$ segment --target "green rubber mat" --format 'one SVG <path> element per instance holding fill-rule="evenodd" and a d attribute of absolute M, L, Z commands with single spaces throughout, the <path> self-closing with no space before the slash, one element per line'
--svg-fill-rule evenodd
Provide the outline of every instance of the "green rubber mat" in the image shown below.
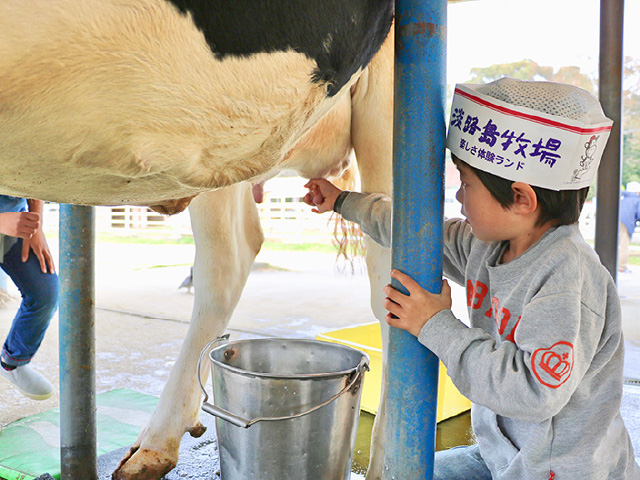
<path fill-rule="evenodd" d="M 0 479 L 13 480 L 32 480 L 46 473 L 59 480 L 61 471 L 60 460 L 60 411 L 58 407 L 38 414 L 18 420 L 4 427 L 0 433 Z M 97 454 L 101 455 L 131 444 L 135 441 L 141 427 L 146 424 L 158 401 L 157 397 L 125 389 L 116 389 L 96 396 L 97 411 L 96 415 L 97 431 Z"/>

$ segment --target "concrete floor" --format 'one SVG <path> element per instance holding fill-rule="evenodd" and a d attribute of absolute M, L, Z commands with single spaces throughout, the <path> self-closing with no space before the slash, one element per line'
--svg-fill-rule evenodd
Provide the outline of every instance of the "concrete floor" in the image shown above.
<path fill-rule="evenodd" d="M 177 355 L 189 323 L 194 296 L 176 288 L 188 273 L 195 251 L 193 245 L 134 245 L 98 243 L 96 249 L 96 389 L 98 394 L 116 388 L 127 388 L 155 396 L 159 395 Z M 333 255 L 311 253 L 262 251 L 231 321 L 229 331 L 234 339 L 256 336 L 315 337 L 316 333 L 373 321 L 369 306 L 368 283 L 363 263 L 356 263 L 353 274 L 349 265 L 343 265 L 344 273 L 336 266 Z M 623 320 L 627 346 L 626 377 L 640 380 L 640 266 L 631 266 L 631 273 L 620 274 L 618 283 L 623 309 Z M 0 425 L 5 425 L 21 418 L 59 406 L 58 394 L 45 401 L 37 402 L 24 397 L 5 383 L 0 383 Z M 56 316 L 32 365 L 43 373 L 57 386 L 58 380 L 58 321 Z M 18 304 L 17 297 L 0 308 L 0 338 L 6 334 Z M 640 411 L 640 386 L 629 385 L 624 387 L 631 400 L 625 407 L 631 416 Z M 454 310 L 459 315 L 464 315 L 465 297 L 463 289 L 454 289 Z M 123 452 L 114 452 L 113 458 L 101 460 L 102 467 L 107 471 Z M 635 427 L 634 439 L 640 442 L 640 420 Z"/>
<path fill-rule="evenodd" d="M 177 288 L 186 275 L 193 260 L 194 249 L 193 245 L 143 245 L 98 243 L 96 247 L 96 385 L 97 394 L 120 386 L 156 396 L 160 394 L 189 325 L 194 296 Z M 229 325 L 232 340 L 253 336 L 315 337 L 317 333 L 372 321 L 367 280 L 363 264 L 356 265 L 355 273 L 339 273 L 332 255 L 291 252 L 261 252 Z M 0 383 L 0 425 L 58 405 L 57 394 L 42 403 L 24 397 L 4 383 Z M 32 366 L 46 375 L 55 386 L 58 382 L 58 320 L 55 316 Z M 16 297 L 0 309 L 0 336 L 4 337 L 9 328 L 19 302 Z M 10 284 L 10 293 L 16 293 Z"/>
<path fill-rule="evenodd" d="M 193 295 L 177 288 L 188 273 L 193 260 L 194 249 L 193 245 L 144 245 L 97 243 L 96 249 L 96 390 L 98 394 L 117 388 L 126 388 L 156 396 L 160 395 L 188 328 L 194 299 Z M 334 255 L 264 251 L 259 255 L 230 324 L 231 340 L 258 336 L 315 337 L 318 333 L 375 320 L 370 314 L 368 282 L 363 261 L 356 262 L 352 271 L 351 265 L 336 265 Z M 187 478 L 217 478 L 208 461 L 206 467 L 193 459 L 208 453 L 214 456 L 215 445 L 211 441 L 215 430 L 211 427 L 203 438 L 195 439 L 184 436 L 179 466 L 167 476 L 167 480 Z M 0 426 L 59 406 L 57 393 L 46 401 L 38 402 L 24 397 L 4 382 L 0 382 Z M 53 320 L 32 366 L 46 375 L 54 385 L 58 384 L 58 317 Z M 16 297 L 0 308 L 0 338 L 6 334 L 19 303 L 17 290 L 10 284 L 9 291 Z M 107 480 L 127 449 L 122 449 L 100 457 L 98 464 L 101 480 Z M 201 415 L 203 422 L 212 426 L 214 421 L 206 414 Z"/>

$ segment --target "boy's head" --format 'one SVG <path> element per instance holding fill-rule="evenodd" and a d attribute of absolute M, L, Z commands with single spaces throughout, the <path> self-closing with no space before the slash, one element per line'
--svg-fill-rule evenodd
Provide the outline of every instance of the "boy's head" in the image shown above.
<path fill-rule="evenodd" d="M 596 172 L 612 123 L 606 118 L 598 101 L 586 91 L 573 86 L 549 82 L 529 82 L 505 78 L 484 85 L 458 85 L 454 96 L 447 145 L 456 161 L 461 161 L 470 167 L 497 201 L 506 209 L 514 202 L 513 182 L 523 182 L 532 186 L 540 207 L 539 225 L 551 222 L 556 225 L 571 224 L 577 222 L 591 182 Z"/>
<path fill-rule="evenodd" d="M 556 191 L 534 186 L 532 186 L 539 208 L 539 216 L 535 225 L 540 226 L 550 223 L 556 226 L 565 225 L 570 225 L 578 221 L 588 193 L 589 186 L 578 190 L 564 190 Z M 452 155 L 453 162 L 457 164 L 462 163 L 472 170 L 495 199 L 505 208 L 509 208 L 514 202 L 515 193 L 512 187 L 514 181 L 505 179 L 479 169 L 472 166 Z"/>

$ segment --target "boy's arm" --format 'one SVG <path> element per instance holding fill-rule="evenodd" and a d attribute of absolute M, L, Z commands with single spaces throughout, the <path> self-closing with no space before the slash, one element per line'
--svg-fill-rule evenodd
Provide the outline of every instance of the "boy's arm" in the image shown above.
<path fill-rule="evenodd" d="M 40 221 L 39 227 L 35 233 L 29 238 L 23 240 L 22 251 L 22 261 L 26 262 L 29 256 L 29 251 L 32 249 L 40 264 L 42 273 L 55 273 L 55 264 L 42 229 L 42 222 Z M 35 199 L 27 199 L 29 212 L 37 214 L 40 220 L 43 218 L 44 201 Z"/>
<path fill-rule="evenodd" d="M 303 202 L 313 207 L 312 211 L 318 213 L 333 211 L 341 214 L 345 219 L 356 223 L 377 243 L 385 247 L 391 247 L 391 199 L 383 194 L 366 194 L 354 192 L 342 191 L 326 179 L 311 179 L 304 187 L 310 190 L 303 198 Z"/>
<path fill-rule="evenodd" d="M 349 192 L 344 198 L 340 206 L 338 211 L 345 219 L 356 223 L 360 226 L 364 233 L 368 234 L 374 241 L 384 247 L 390 248 L 392 239 L 392 203 L 390 198 L 382 194 L 368 194 L 353 192 Z"/>
<path fill-rule="evenodd" d="M 443 261 L 443 274 L 461 286 L 465 284 L 465 271 L 468 259 L 474 240 L 470 225 L 462 219 L 456 218 L 451 219 L 445 219 L 444 230 Z"/>
<path fill-rule="evenodd" d="M 443 361 L 451 378 L 462 394 L 475 403 L 487 407 L 498 415 L 526 421 L 538 422 L 552 417 L 566 405 L 589 368 L 598 348 L 598 336 L 593 333 L 602 328 L 604 323 L 603 319 L 581 305 L 578 295 L 566 293 L 536 299 L 529 304 L 519 319 L 519 324 L 513 328 L 509 339 L 498 342 L 481 328 L 470 328 L 455 318 L 451 310 L 441 311 L 428 321 L 421 330 L 418 339 Z M 613 345 L 618 340 L 612 338 L 609 343 Z"/>

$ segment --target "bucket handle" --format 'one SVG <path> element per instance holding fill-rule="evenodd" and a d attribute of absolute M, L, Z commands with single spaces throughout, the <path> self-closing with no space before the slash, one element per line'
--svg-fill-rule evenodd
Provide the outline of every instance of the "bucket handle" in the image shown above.
<path fill-rule="evenodd" d="M 222 337 L 219 337 L 208 344 L 201 353 L 198 365 L 198 378 L 201 389 L 205 395 L 201 409 L 208 413 L 227 421 L 232 424 L 245 429 L 260 421 L 277 421 L 293 419 L 307 415 L 329 404 L 352 388 L 365 371 L 369 371 L 367 357 L 363 356 L 359 364 L 356 368 L 352 381 L 339 392 L 326 401 L 307 410 L 301 413 L 278 417 L 258 417 L 251 420 L 247 420 L 228 411 L 214 405 L 207 403 L 208 395 L 201 382 L 200 371 L 200 364 L 205 352 L 212 343 L 226 339 L 230 336 L 228 334 Z"/>
<path fill-rule="evenodd" d="M 200 388 L 204 395 L 205 396 L 204 401 L 205 403 L 208 399 L 208 394 L 202 383 L 201 376 L 201 365 L 203 358 L 206 353 L 214 343 L 219 343 L 224 341 L 228 341 L 230 334 L 224 334 L 223 336 L 217 337 L 208 343 L 201 351 L 197 365 L 197 376 Z"/>

